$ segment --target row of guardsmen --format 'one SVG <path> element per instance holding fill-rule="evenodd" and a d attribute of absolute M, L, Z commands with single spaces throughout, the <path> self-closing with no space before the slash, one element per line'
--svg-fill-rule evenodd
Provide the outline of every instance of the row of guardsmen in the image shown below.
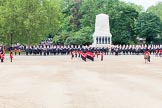
<path fill-rule="evenodd" d="M 135 55 L 144 54 L 147 49 L 150 53 L 151 54 L 162 55 L 162 45 L 125 45 L 127 46 L 123 45 L 124 46 L 115 45 L 117 46 L 112 46 L 111 49 L 111 54 L 119 55 L 123 55 L 121 54 L 126 55 L 133 55 L 137 54 Z"/>
<path fill-rule="evenodd" d="M 95 53 L 96 51 L 101 52 L 105 52 L 103 53 L 108 54 L 109 52 L 108 46 L 107 48 L 103 48 L 87 47 L 88 46 L 84 47 L 75 47 L 59 46 L 52 46 L 54 45 L 50 46 L 43 46 L 39 45 L 37 46 L 30 46 L 28 49 L 28 47 L 25 49 L 26 55 L 45 55 L 43 56 L 50 55 L 68 55 L 72 52 L 70 51 L 78 51 L 76 52 L 83 51 L 89 51 Z"/>
<path fill-rule="evenodd" d="M 25 50 L 27 56 L 28 55 L 45 55 L 43 56 L 50 55 L 69 55 L 71 51 L 75 50 L 75 51 L 79 52 L 80 51 L 89 51 L 97 54 L 98 53 L 102 52 L 106 55 L 110 54 L 113 55 L 135 55 L 144 54 L 147 48 L 149 50 L 150 54 L 156 54 L 161 55 L 162 53 L 162 45 L 113 45 L 110 47 L 101 47 L 103 48 L 97 47 L 92 47 L 84 46 L 82 47 L 78 46 L 80 47 L 69 46 L 71 47 L 67 46 L 62 46 L 48 45 L 50 46 L 44 45 L 38 45 L 36 46 L 31 46 L 28 48 L 27 46 Z M 19 52 L 21 52 L 20 50 Z"/>

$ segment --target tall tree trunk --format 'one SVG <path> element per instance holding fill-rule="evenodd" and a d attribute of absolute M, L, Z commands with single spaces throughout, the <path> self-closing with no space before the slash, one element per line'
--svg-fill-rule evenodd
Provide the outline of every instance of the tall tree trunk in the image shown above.
<path fill-rule="evenodd" d="M 27 43 L 28 49 L 30 46 L 30 35 L 29 30 L 26 30 Z"/>

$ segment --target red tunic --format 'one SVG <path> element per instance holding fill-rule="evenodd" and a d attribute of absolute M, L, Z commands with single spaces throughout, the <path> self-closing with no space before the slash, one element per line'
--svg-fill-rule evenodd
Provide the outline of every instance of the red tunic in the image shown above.
<path fill-rule="evenodd" d="M 13 54 L 11 52 L 10 54 L 10 58 L 13 58 Z"/>
<path fill-rule="evenodd" d="M 104 53 L 101 53 L 101 57 L 105 56 L 104 55 Z"/>
<path fill-rule="evenodd" d="M 158 54 L 159 50 L 156 50 L 156 54 Z"/>
<path fill-rule="evenodd" d="M 147 51 L 146 50 L 145 55 L 149 55 L 149 51 Z"/>
<path fill-rule="evenodd" d="M 71 55 L 74 56 L 74 52 L 72 51 L 71 50 Z"/>
<path fill-rule="evenodd" d="M 160 50 L 160 54 L 162 54 L 162 50 Z"/>
<path fill-rule="evenodd" d="M 14 52 L 16 52 L 16 48 L 15 47 Z"/>
<path fill-rule="evenodd" d="M 1 54 L 1 59 L 4 59 L 4 54 Z"/>

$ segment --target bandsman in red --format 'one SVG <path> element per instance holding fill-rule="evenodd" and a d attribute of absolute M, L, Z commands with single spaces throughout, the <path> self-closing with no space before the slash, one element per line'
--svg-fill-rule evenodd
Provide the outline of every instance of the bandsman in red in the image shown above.
<path fill-rule="evenodd" d="M 5 62 L 4 61 L 4 54 L 5 53 L 1 52 L 1 63 Z"/>
<path fill-rule="evenodd" d="M 12 51 L 10 51 L 10 59 L 12 63 L 13 56 Z"/>
<path fill-rule="evenodd" d="M 71 51 L 71 59 L 75 58 L 74 57 L 74 53 L 75 52 Z"/>
<path fill-rule="evenodd" d="M 160 50 L 156 49 L 156 53 L 155 56 L 158 56 L 159 51 Z"/>
<path fill-rule="evenodd" d="M 19 55 L 21 54 L 21 50 L 20 47 L 18 51 Z"/>
<path fill-rule="evenodd" d="M 96 51 L 97 59 L 99 54 L 99 53 L 100 52 Z"/>
<path fill-rule="evenodd" d="M 77 51 L 75 51 L 75 57 L 77 57 Z"/>
<path fill-rule="evenodd" d="M 104 54 L 105 53 L 101 52 L 101 61 L 103 61 L 103 58 Z"/>
<path fill-rule="evenodd" d="M 150 63 L 150 52 L 147 50 L 149 49 L 147 49 L 144 54 L 144 59 L 146 60 L 148 56 L 148 60 Z"/>
<path fill-rule="evenodd" d="M 4 46 L 2 51 L 5 56 L 5 49 Z"/>
<path fill-rule="evenodd" d="M 159 52 L 159 56 L 162 57 L 162 49 L 160 49 Z"/>

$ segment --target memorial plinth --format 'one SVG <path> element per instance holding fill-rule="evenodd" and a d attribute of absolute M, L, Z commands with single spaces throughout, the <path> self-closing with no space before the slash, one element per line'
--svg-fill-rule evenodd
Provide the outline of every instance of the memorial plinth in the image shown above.
<path fill-rule="evenodd" d="M 93 46 L 98 47 L 108 47 L 106 46 L 111 45 L 112 41 L 112 36 L 110 32 L 109 20 L 109 16 L 105 14 L 98 14 L 100 15 L 96 15 L 95 27 L 95 31 L 93 35 Z"/>

